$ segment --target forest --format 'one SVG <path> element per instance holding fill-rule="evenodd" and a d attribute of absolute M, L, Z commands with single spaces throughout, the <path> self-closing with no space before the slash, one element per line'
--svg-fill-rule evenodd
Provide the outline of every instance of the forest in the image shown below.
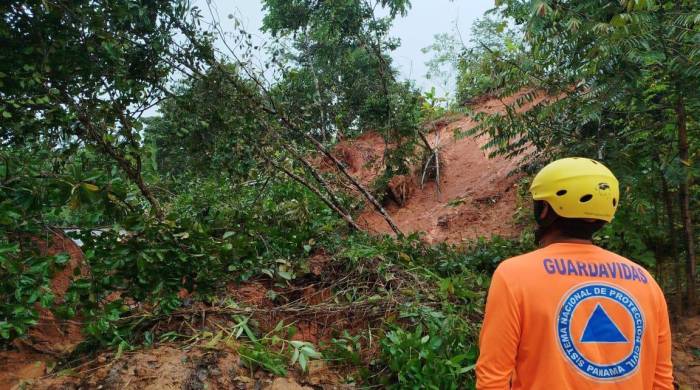
<path fill-rule="evenodd" d="M 214 0 L 7 0 L 0 3 L 0 333 L 0 389 L 76 389 L 234 389 L 474 388 L 479 332 L 492 273 L 503 260 L 535 249 L 535 224 L 528 190 L 534 174 L 551 161 L 570 156 L 588 157 L 607 164 L 620 181 L 620 206 L 615 219 L 594 237 L 595 244 L 629 258 L 650 272 L 664 291 L 671 317 L 675 382 L 679 389 L 700 387 L 700 311 L 697 258 L 700 223 L 700 4 L 695 0 L 499 0 L 472 25 L 468 40 L 455 33 L 438 34 L 429 48 L 431 78 L 457 75 L 451 96 L 423 90 L 401 74 L 391 54 L 403 43 L 391 34 L 392 26 L 421 0 L 262 0 L 264 43 L 234 15 L 220 14 Z"/>

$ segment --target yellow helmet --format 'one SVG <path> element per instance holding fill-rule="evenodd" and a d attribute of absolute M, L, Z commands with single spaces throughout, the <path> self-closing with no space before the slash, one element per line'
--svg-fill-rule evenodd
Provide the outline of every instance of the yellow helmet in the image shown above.
<path fill-rule="evenodd" d="M 559 216 L 566 218 L 579 218 L 603 220 L 609 222 L 613 219 L 619 200 L 619 185 L 618 181 L 611 171 L 601 163 L 587 158 L 565 158 L 553 162 L 544 167 L 535 177 L 530 188 L 533 199 L 537 201 L 546 201 Z"/>

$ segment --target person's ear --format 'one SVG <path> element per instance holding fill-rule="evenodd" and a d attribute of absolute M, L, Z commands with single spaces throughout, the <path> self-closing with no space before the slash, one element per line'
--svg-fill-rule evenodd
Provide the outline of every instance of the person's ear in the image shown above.
<path fill-rule="evenodd" d="M 540 221 L 545 221 L 550 211 L 550 207 L 548 203 L 547 202 L 543 202 L 544 204 L 540 213 L 539 218 Z"/>

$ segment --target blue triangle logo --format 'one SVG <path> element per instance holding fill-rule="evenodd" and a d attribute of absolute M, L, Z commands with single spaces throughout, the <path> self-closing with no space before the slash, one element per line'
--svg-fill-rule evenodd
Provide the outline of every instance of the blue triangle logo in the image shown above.
<path fill-rule="evenodd" d="M 599 303 L 595 308 L 585 328 L 580 341 L 583 343 L 625 343 L 629 342 Z"/>

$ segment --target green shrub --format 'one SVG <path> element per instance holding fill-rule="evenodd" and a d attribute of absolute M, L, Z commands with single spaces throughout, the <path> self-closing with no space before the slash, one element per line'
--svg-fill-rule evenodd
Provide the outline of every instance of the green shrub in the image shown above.
<path fill-rule="evenodd" d="M 473 371 L 477 353 L 475 342 L 476 331 L 470 327 L 466 321 L 456 315 L 445 315 L 440 312 L 430 311 L 430 319 L 426 321 L 419 321 L 411 331 L 397 326 L 381 340 L 381 358 L 391 374 L 382 377 L 382 384 L 389 388 L 402 389 L 406 388 L 417 389 L 461 389 L 474 387 Z"/>
<path fill-rule="evenodd" d="M 517 239 L 511 239 L 495 236 L 488 238 L 483 237 L 468 243 L 464 247 L 459 248 L 456 255 L 442 259 L 434 266 L 442 275 L 449 275 L 470 272 L 484 273 L 490 275 L 503 260 L 529 252 L 535 249 L 534 237 L 531 232 L 527 232 Z"/>
<path fill-rule="evenodd" d="M 0 338 L 9 339 L 24 335 L 30 327 L 37 324 L 38 319 L 37 302 L 41 307 L 48 308 L 53 307 L 54 297 L 50 283 L 52 274 L 63 267 L 70 257 L 63 254 L 52 256 L 41 256 L 30 240 L 24 240 L 21 250 L 19 243 L 0 243 L 0 277 L 2 281 L 0 285 Z"/>

